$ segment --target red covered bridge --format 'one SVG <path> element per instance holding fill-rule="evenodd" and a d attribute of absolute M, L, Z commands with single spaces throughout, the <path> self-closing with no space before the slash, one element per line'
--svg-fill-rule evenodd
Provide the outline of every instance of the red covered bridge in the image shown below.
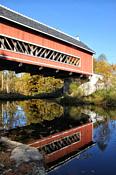
<path fill-rule="evenodd" d="M 0 6 L 0 69 L 3 70 L 3 69 L 14 70 L 17 72 L 22 72 L 41 73 L 55 76 L 57 74 L 62 76 L 67 75 L 91 75 L 93 71 L 93 61 L 92 56 L 95 52 L 82 42 L 60 31 L 40 23 L 40 22 L 36 21 L 18 13 L 6 8 L 7 7 Z"/>

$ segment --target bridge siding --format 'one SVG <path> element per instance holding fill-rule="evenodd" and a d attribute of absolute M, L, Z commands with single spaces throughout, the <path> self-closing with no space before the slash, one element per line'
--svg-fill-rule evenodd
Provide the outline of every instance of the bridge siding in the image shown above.
<path fill-rule="evenodd" d="M 8 24 L 3 23 L 1 24 L 0 25 L 0 30 L 2 34 L 19 39 L 34 43 L 45 47 L 50 47 L 48 48 L 54 49 L 59 51 L 64 52 L 68 54 L 73 54 L 71 55 L 77 56 L 81 58 L 81 65 L 80 67 L 76 67 L 71 65 L 68 65 L 56 62 L 52 62 L 53 65 L 57 65 L 61 67 L 62 70 L 65 70 L 64 67 L 69 68 L 69 71 L 74 72 L 80 72 L 82 71 L 88 74 L 91 74 L 92 72 L 92 54 L 83 50 L 77 48 L 73 46 L 66 44 L 68 43 L 62 43 L 64 42 L 55 39 L 51 37 L 46 36 L 38 33 L 38 35 L 32 31 L 28 29 L 20 27 L 15 25 L 14 27 L 13 25 L 6 23 Z M 27 59 L 34 60 L 38 61 L 39 64 L 39 59 L 37 58 L 28 57 Z M 21 54 L 17 54 L 17 57 L 22 58 L 25 56 Z M 51 64 L 51 61 L 43 59 L 45 60 L 43 61 L 47 63 L 47 64 Z M 12 56 L 14 56 L 16 55 L 12 53 Z M 75 71 L 71 71 L 72 68 Z M 43 62 L 42 59 L 41 61 Z M 25 57 L 27 57 L 26 55 Z M 50 65 L 49 67 L 51 67 Z M 5 52 L 4 53 L 5 55 Z"/>
<path fill-rule="evenodd" d="M 42 58 L 42 59 L 38 57 L 35 57 L 28 55 L 16 53 L 9 51 L 7 51 L 3 50 L 5 51 L 0 50 L 0 55 L 2 55 L 7 56 L 8 54 L 8 57 L 4 57 L 4 59 L 12 61 L 20 62 L 24 63 L 37 65 L 45 67 L 44 66 L 51 68 L 59 69 L 67 71 L 75 72 L 79 73 L 80 72 L 81 74 L 81 71 L 80 71 L 74 68 L 76 67 L 72 65 L 65 64 L 58 62 L 53 61 L 51 65 L 51 61 Z M 28 62 L 29 61 L 27 60 L 32 61 L 35 63 Z"/>

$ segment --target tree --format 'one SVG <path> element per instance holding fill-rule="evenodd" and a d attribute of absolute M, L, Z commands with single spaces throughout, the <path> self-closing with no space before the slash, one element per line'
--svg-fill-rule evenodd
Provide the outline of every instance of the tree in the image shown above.
<path fill-rule="evenodd" d="M 15 92 L 15 80 L 16 76 L 15 72 L 11 71 L 5 71 L 4 73 L 5 87 L 6 85 L 5 89 L 7 93 L 10 93 Z"/>
<path fill-rule="evenodd" d="M 24 74 L 20 77 L 16 83 L 16 87 L 17 91 L 26 95 L 33 95 L 43 93 L 49 93 L 55 91 L 57 89 L 62 87 L 63 85 L 63 81 L 59 80 L 61 79 L 56 79 L 52 77 L 44 77 L 40 75 L 35 75 L 31 76 L 30 74 L 25 74 L 27 73 Z"/>
<path fill-rule="evenodd" d="M 0 71 L 0 90 L 3 91 L 4 91 L 4 71 Z"/>
<path fill-rule="evenodd" d="M 99 61 L 107 61 L 107 59 L 106 55 L 102 53 L 102 54 L 99 55 L 98 58 Z"/>
<path fill-rule="evenodd" d="M 7 92 L 8 93 L 15 92 L 15 86 L 16 76 L 15 72 L 11 71 L 9 71 L 3 70 L 5 71 L 1 71 L 0 74 L 0 88 L 1 92 Z"/>
<path fill-rule="evenodd" d="M 105 79 L 108 79 L 112 74 L 112 70 L 111 66 L 107 61 L 106 56 L 103 54 L 102 54 L 97 58 L 99 59 L 95 59 L 94 57 L 94 71 L 95 73 L 103 75 Z"/>

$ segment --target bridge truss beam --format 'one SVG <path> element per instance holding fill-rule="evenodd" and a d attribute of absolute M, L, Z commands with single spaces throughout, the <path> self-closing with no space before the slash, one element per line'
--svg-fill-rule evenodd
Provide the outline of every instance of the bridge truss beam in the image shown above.
<path fill-rule="evenodd" d="M 80 67 L 81 63 L 81 61 L 80 57 L 77 57 L 73 55 L 68 54 L 48 48 L 38 45 L 31 43 L 29 43 L 25 41 L 8 37 L 9 36 L 0 35 L 0 49 L 5 50 L 11 51 L 16 53 L 20 53 L 32 56 L 37 57 L 44 59 L 47 59 L 51 61 L 59 62 L 65 64 L 74 65 L 72 66 Z"/>

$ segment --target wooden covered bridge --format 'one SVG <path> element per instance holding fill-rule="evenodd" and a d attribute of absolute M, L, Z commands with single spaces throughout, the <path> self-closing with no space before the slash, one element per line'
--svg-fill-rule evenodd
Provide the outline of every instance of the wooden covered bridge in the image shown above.
<path fill-rule="evenodd" d="M 71 75 L 92 75 L 93 71 L 93 57 L 94 51 L 90 49 L 87 45 L 73 37 L 66 34 L 60 31 L 50 27 L 41 23 L 9 9 L 0 5 L 0 70 L 5 70 L 3 69 L 12 70 L 17 73 L 22 72 L 29 72 L 33 74 L 43 74 L 51 76 L 57 76 L 61 77 L 65 76 L 67 77 Z"/>

